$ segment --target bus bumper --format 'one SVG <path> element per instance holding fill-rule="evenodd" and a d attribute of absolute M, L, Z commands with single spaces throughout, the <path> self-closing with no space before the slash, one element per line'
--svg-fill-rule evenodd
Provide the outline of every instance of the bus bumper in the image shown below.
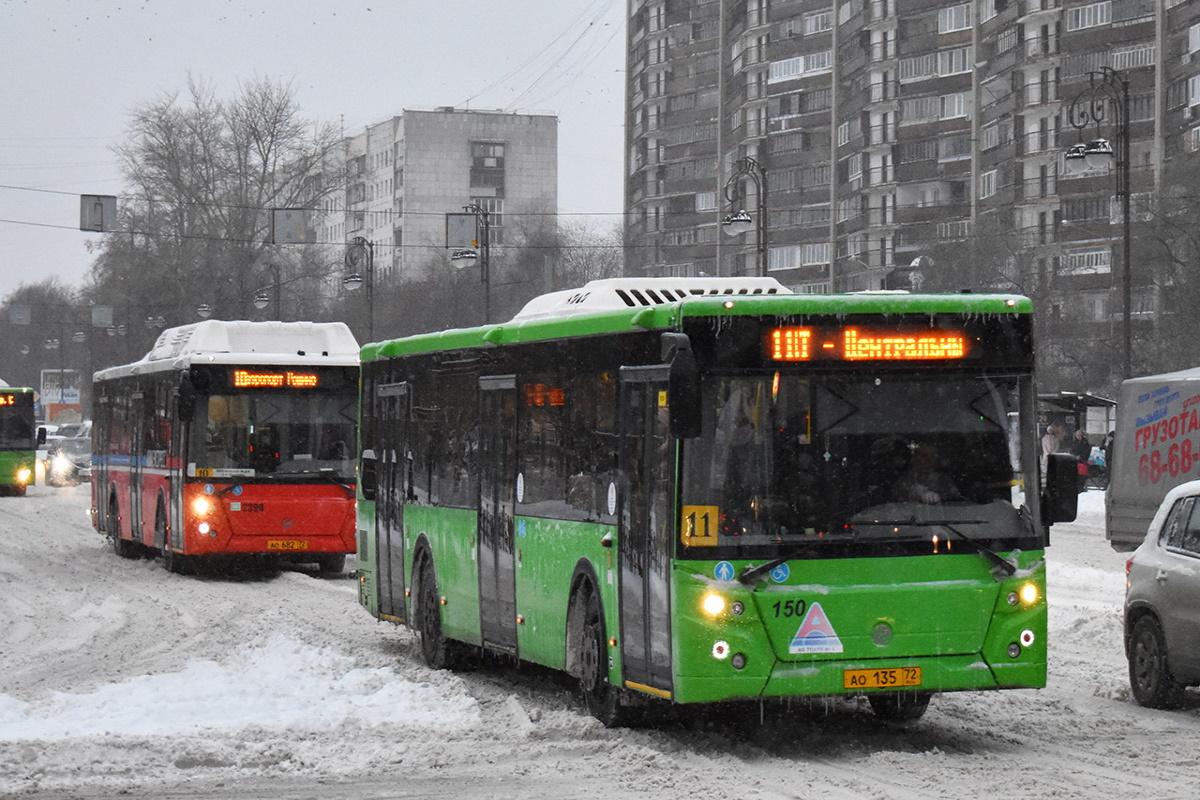
<path fill-rule="evenodd" d="M 776 661 L 766 669 L 755 670 L 748 662 L 742 675 L 690 677 L 677 675 L 674 696 L 675 701 L 683 703 L 717 702 L 727 700 L 867 694 L 875 689 L 846 688 L 844 675 L 849 670 L 885 670 L 917 667 L 921 669 L 921 684 L 902 688 L 911 691 L 942 692 L 1018 688 L 1042 688 L 1046 682 L 1046 661 L 1042 659 L 1015 659 L 1007 663 L 990 663 L 980 654 L 871 660 L 817 661 L 806 663 Z"/>

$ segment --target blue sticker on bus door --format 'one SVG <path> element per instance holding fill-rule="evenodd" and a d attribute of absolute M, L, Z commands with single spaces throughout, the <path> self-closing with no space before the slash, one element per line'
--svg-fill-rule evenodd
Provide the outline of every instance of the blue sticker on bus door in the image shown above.
<path fill-rule="evenodd" d="M 771 579 L 777 583 L 784 583 L 790 577 L 790 566 L 786 563 L 782 563 L 772 569 L 769 574 Z"/>
<path fill-rule="evenodd" d="M 714 575 L 717 580 L 724 581 L 729 581 L 733 580 L 735 572 L 733 565 L 728 561 L 720 561 L 715 566 L 714 571 Z"/>
<path fill-rule="evenodd" d="M 843 653 L 843 645 L 819 602 L 813 602 L 789 645 L 789 654 L 834 653 Z"/>

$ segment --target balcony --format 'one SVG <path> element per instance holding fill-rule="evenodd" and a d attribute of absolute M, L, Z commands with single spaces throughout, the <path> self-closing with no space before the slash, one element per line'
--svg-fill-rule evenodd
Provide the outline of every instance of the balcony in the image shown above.
<path fill-rule="evenodd" d="M 1061 5 L 1061 0 L 1022 0 L 1018 6 L 1018 23 L 1024 23 L 1036 17 L 1044 15 L 1053 15 L 1058 13 Z"/>
<path fill-rule="evenodd" d="M 877 25 L 883 23 L 896 23 L 895 4 L 895 0 L 872 0 L 866 4 L 864 11 L 865 22 L 870 25 Z"/>

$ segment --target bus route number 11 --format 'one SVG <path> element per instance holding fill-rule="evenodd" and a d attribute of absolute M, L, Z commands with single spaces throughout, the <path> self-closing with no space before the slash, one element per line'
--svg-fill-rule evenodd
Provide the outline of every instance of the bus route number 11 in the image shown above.
<path fill-rule="evenodd" d="M 714 547 L 718 545 L 717 527 L 719 516 L 719 507 L 703 505 L 683 505 L 680 528 L 682 544 L 686 547 Z"/>

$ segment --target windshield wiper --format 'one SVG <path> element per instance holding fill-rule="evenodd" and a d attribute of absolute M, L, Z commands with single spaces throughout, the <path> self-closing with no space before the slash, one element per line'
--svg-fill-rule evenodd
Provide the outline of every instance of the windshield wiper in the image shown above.
<path fill-rule="evenodd" d="M 1017 568 L 1013 563 L 958 529 L 954 525 L 971 524 L 987 524 L 986 520 L 919 521 L 915 520 L 872 520 L 872 521 L 854 523 L 859 526 L 869 525 L 886 526 L 935 527 L 942 527 L 960 540 L 972 544 L 978 552 L 985 556 L 1006 574 L 1010 576 L 1015 574 Z"/>

